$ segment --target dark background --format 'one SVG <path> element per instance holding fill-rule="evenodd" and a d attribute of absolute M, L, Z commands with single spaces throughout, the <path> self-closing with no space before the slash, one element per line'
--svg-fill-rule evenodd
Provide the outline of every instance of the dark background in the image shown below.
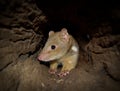
<path fill-rule="evenodd" d="M 115 0 L 109 0 L 111 1 L 105 0 L 71 0 L 49 0 L 44 0 L 42 1 L 36 0 L 37 3 L 36 3 L 39 8 L 43 10 L 43 14 L 44 12 L 46 16 L 47 16 L 49 24 L 48 26 L 53 29 L 55 29 L 57 30 L 63 27 L 67 27 L 69 30 L 76 31 L 81 31 L 78 33 L 83 34 L 88 33 L 92 31 L 93 31 L 92 27 L 96 27 L 103 23 L 107 23 L 111 25 L 114 29 L 113 33 L 114 32 L 118 33 L 119 29 L 119 24 L 120 18 L 119 14 L 120 10 L 120 4 Z"/>

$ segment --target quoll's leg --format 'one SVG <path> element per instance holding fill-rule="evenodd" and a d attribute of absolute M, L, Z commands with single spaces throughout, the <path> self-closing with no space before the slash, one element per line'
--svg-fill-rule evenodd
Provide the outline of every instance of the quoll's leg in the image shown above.
<path fill-rule="evenodd" d="M 57 62 L 50 62 L 50 66 L 49 73 L 51 74 L 55 74 L 57 72 L 57 68 L 58 64 Z"/>
<path fill-rule="evenodd" d="M 77 64 L 77 60 L 76 57 L 72 56 L 66 59 L 61 63 L 63 63 L 63 67 L 61 71 L 58 75 L 59 77 L 63 77 L 69 74 L 70 71 L 75 68 L 76 64 Z"/>

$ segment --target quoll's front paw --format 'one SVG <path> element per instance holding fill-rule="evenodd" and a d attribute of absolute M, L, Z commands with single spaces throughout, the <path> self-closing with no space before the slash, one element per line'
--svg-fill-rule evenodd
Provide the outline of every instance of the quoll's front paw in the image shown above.
<path fill-rule="evenodd" d="M 58 75 L 59 77 L 63 77 L 69 74 L 69 71 L 67 70 L 63 70 L 65 71 L 61 71 Z"/>
<path fill-rule="evenodd" d="M 49 73 L 52 74 L 56 74 L 57 70 L 53 69 L 49 69 Z"/>

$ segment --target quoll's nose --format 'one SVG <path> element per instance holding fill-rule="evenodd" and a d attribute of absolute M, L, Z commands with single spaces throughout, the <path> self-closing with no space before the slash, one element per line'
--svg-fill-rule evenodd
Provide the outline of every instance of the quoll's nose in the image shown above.
<path fill-rule="evenodd" d="M 44 61 L 46 59 L 46 55 L 41 53 L 41 54 L 38 55 L 38 60 L 40 61 Z"/>
<path fill-rule="evenodd" d="M 40 54 L 37 59 L 40 61 L 42 60 L 42 58 Z"/>
<path fill-rule="evenodd" d="M 48 55 L 43 53 L 42 53 L 38 55 L 38 60 L 41 61 L 47 61 L 48 59 Z"/>

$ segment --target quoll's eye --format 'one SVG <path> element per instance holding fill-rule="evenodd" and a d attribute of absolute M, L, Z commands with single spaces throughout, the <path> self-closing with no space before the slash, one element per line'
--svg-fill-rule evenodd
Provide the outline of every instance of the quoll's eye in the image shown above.
<path fill-rule="evenodd" d="M 51 49 L 53 50 L 57 47 L 55 45 L 51 45 Z"/>

